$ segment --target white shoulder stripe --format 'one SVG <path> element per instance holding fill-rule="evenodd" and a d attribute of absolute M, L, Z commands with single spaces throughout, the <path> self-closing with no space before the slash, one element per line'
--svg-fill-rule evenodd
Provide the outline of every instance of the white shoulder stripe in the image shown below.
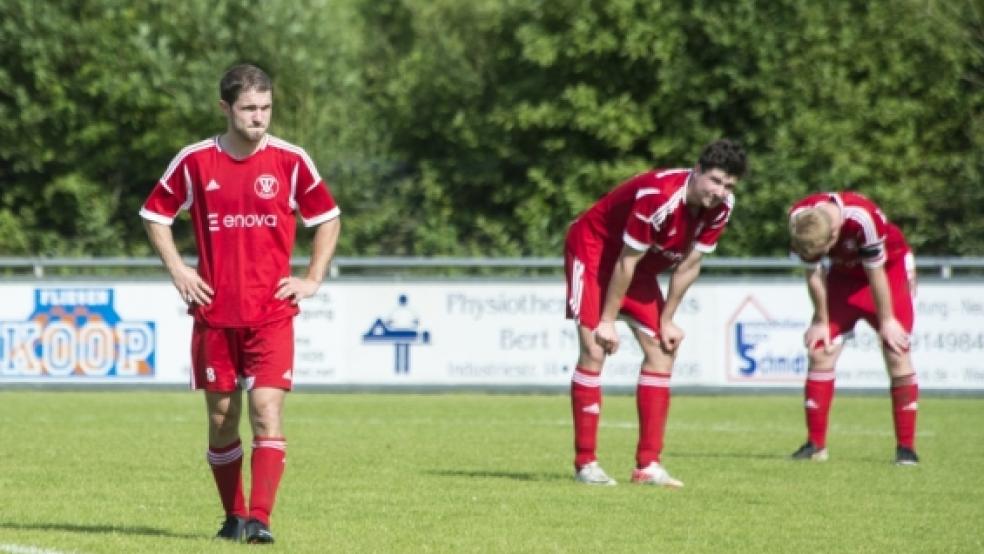
<path fill-rule="evenodd" d="M 296 209 L 297 205 L 296 200 L 297 180 L 298 168 L 298 164 L 295 164 L 293 167 L 290 179 L 290 185 L 289 206 L 292 211 Z"/>
<path fill-rule="evenodd" d="M 647 219 L 653 226 L 655 230 L 659 230 L 670 213 L 674 211 L 684 202 L 686 190 L 686 187 L 680 187 L 674 194 Z"/>
<path fill-rule="evenodd" d="M 656 174 L 656 178 L 660 178 L 668 175 L 672 175 L 680 173 L 687 173 L 691 171 L 690 169 L 686 168 L 678 168 L 674 169 L 669 169 Z"/>
<path fill-rule="evenodd" d="M 640 188 L 637 192 L 635 198 L 638 199 L 645 196 L 652 195 L 660 193 L 659 189 L 653 188 Z"/>
<path fill-rule="evenodd" d="M 269 144 L 275 147 L 292 153 L 299 156 L 303 161 L 316 182 L 321 181 L 321 178 L 313 161 L 305 150 L 298 146 L 273 136 L 269 136 Z"/>
<path fill-rule="evenodd" d="M 166 181 L 170 179 L 173 173 L 183 160 L 190 155 L 196 152 L 212 147 L 215 142 L 214 138 L 209 138 L 185 147 L 180 151 L 170 163 L 165 171 L 164 175 L 161 177 L 161 181 Z"/>
<path fill-rule="evenodd" d="M 185 183 L 186 185 L 186 199 L 182 204 L 179 209 L 184 210 L 189 209 L 193 202 L 194 197 L 193 192 L 193 184 L 192 179 L 188 171 L 187 166 L 183 166 Z"/>
<path fill-rule="evenodd" d="M 861 208 L 848 206 L 844 208 L 844 215 L 845 219 L 849 219 L 858 223 L 862 229 L 864 237 L 864 247 L 878 242 L 882 239 L 878 236 L 874 221 L 869 213 L 865 210 Z"/>

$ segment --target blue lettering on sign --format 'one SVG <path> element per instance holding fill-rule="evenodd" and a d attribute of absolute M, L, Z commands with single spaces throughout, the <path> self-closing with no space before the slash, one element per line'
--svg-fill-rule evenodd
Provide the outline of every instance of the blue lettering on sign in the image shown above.
<path fill-rule="evenodd" d="M 792 376 L 804 374 L 808 367 L 808 360 L 799 338 L 803 326 L 800 322 L 780 321 L 736 322 L 734 328 L 736 353 L 740 361 L 739 372 L 743 377 L 766 376 Z"/>
<path fill-rule="evenodd" d="M 156 327 L 153 321 L 127 321 L 120 318 L 114 307 L 114 291 L 110 288 L 46 288 L 34 290 L 34 311 L 23 321 L 0 321 L 0 377 L 148 377 L 154 375 L 156 352 Z"/>

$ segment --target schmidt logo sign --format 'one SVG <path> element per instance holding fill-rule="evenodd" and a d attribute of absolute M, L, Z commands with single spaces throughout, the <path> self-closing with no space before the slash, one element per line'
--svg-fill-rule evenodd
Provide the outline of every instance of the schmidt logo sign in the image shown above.
<path fill-rule="evenodd" d="M 410 370 L 410 345 L 430 343 L 430 331 L 421 330 L 419 318 L 416 313 L 409 309 L 407 296 L 403 294 L 398 297 L 398 306 L 387 316 L 377 318 L 363 336 L 363 344 L 389 344 L 394 346 L 394 370 L 396 374 L 407 374 Z"/>
<path fill-rule="evenodd" d="M 749 296 L 739 307 L 727 324 L 726 361 L 728 381 L 801 382 L 808 368 L 808 361 L 802 338 L 807 326 L 805 322 L 789 320 L 774 320 L 754 298 Z"/>

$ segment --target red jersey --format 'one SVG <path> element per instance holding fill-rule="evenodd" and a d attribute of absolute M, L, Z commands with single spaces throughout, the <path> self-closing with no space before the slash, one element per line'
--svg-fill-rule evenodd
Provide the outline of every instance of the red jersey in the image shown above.
<path fill-rule="evenodd" d="M 140 212 L 143 218 L 169 226 L 181 209 L 189 209 L 199 255 L 198 272 L 215 293 L 211 303 L 205 306 L 193 305 L 190 311 L 196 319 L 214 327 L 251 327 L 295 315 L 300 310 L 288 300 L 275 300 L 274 294 L 281 279 L 291 275 L 289 263 L 295 238 L 296 224 L 294 212 L 298 213 L 306 226 L 313 226 L 337 217 L 340 211 L 310 158 L 303 149 L 268 135 L 255 153 L 244 159 L 235 159 L 221 148 L 217 137 L 188 146 L 178 153 L 150 194 Z"/>
<path fill-rule="evenodd" d="M 655 275 L 676 265 L 694 248 L 705 253 L 713 251 L 730 217 L 734 203 L 734 196 L 730 194 L 723 203 L 713 209 L 700 209 L 694 215 L 686 204 L 687 184 L 693 172 L 687 168 L 649 171 L 636 176 L 607 193 L 573 222 L 571 231 L 580 243 L 579 248 L 589 259 L 600 260 L 600 273 L 609 274 L 624 244 L 638 251 L 648 250 L 636 270 Z"/>
<path fill-rule="evenodd" d="M 843 222 L 836 242 L 828 254 L 831 265 L 831 272 L 866 279 L 865 267 L 873 268 L 902 261 L 909 248 L 901 231 L 887 220 L 886 216 L 876 204 L 861 194 L 850 192 L 840 193 L 818 193 L 810 195 L 795 203 L 791 208 L 789 213 L 790 219 L 803 210 L 817 206 L 825 202 L 834 203 L 840 210 Z"/>

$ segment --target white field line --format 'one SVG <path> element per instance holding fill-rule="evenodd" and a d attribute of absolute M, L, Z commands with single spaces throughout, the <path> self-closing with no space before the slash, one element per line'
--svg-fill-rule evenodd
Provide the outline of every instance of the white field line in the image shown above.
<path fill-rule="evenodd" d="M 29 545 L 9 544 L 0 544 L 0 552 L 10 554 L 69 554 L 68 552 L 57 550 L 37 547 Z"/>

